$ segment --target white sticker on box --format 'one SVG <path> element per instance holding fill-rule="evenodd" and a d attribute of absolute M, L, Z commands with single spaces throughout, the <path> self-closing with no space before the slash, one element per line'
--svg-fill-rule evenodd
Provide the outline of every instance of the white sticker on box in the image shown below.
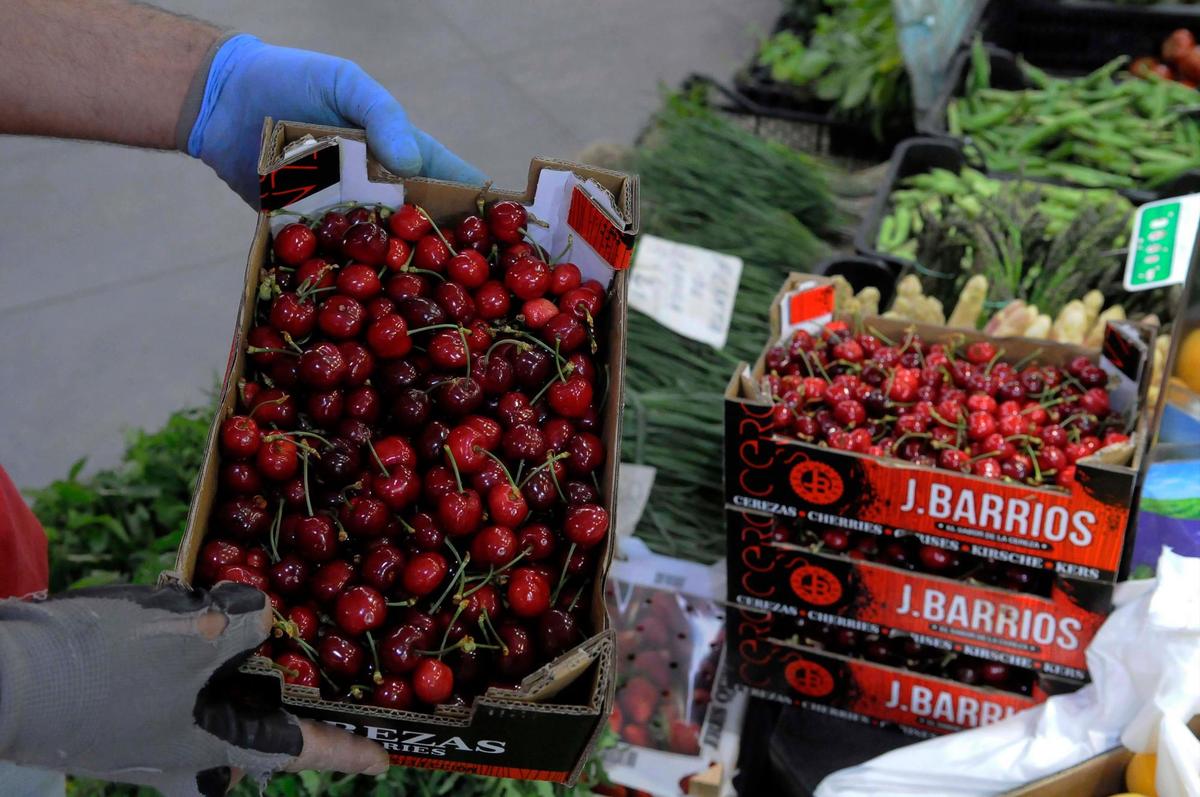
<path fill-rule="evenodd" d="M 631 535 L 637 526 L 643 513 L 655 480 L 656 468 L 652 466 L 623 462 L 619 466 L 617 504 L 616 531 L 618 540 Z"/>
<path fill-rule="evenodd" d="M 1127 291 L 1140 291 L 1183 283 L 1190 267 L 1200 222 L 1200 193 L 1150 202 L 1138 208 L 1134 218 L 1124 277 L 1124 286 Z"/>
<path fill-rule="evenodd" d="M 644 234 L 637 244 L 629 285 L 629 303 L 631 307 L 649 316 L 676 333 L 719 349 L 726 343 L 744 261 L 737 257 Z"/>

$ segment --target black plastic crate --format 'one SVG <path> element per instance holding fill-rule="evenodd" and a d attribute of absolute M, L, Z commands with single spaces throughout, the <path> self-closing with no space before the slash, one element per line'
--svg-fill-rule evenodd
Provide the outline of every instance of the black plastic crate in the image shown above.
<path fill-rule="evenodd" d="M 880 291 L 879 309 L 881 313 L 889 307 L 894 297 L 896 284 L 899 272 L 890 265 L 875 257 L 845 254 L 832 257 L 821 262 L 815 268 L 816 273 L 831 277 L 840 276 L 846 279 L 856 293 L 867 287 L 874 287 Z"/>
<path fill-rule="evenodd" d="M 1120 55 L 1158 57 L 1163 40 L 1176 28 L 1188 28 L 1200 35 L 1200 6 L 1164 5 L 1137 6 L 1107 2 L 1048 2 L 1044 0 L 994 0 L 988 4 L 980 26 L 980 32 L 985 42 L 1022 54 L 1034 65 L 1061 75 L 1086 74 Z"/>
<path fill-rule="evenodd" d="M 962 141 L 945 136 L 912 137 L 896 147 L 886 172 L 855 234 L 854 245 L 859 254 L 887 265 L 897 279 L 915 266 L 912 261 L 891 254 L 878 251 L 877 242 L 882 221 L 888 212 L 891 194 L 903 179 L 939 168 L 957 172 L 970 164 Z"/>

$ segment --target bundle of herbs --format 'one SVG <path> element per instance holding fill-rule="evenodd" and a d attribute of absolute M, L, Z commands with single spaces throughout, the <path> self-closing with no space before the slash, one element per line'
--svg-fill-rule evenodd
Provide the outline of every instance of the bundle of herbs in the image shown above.
<path fill-rule="evenodd" d="M 644 232 L 736 255 L 745 261 L 727 342 L 721 351 L 679 335 L 632 309 L 628 328 L 627 397 L 624 449 L 626 459 L 658 468 L 655 484 L 637 531 L 658 552 L 712 562 L 724 554 L 722 475 L 723 391 L 737 362 L 756 358 L 764 342 L 770 305 L 786 272 L 808 270 L 829 251 L 824 239 L 846 238 L 853 219 L 840 211 L 830 188 L 832 172 L 816 160 L 743 131 L 709 108 L 699 93 L 669 97 L 632 160 L 641 181 Z"/>

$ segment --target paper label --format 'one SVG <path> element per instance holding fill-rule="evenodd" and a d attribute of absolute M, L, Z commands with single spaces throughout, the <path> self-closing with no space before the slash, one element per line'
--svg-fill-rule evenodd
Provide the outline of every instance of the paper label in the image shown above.
<path fill-rule="evenodd" d="M 632 534 L 636 528 L 643 513 L 653 486 L 656 474 L 656 468 L 652 466 L 622 462 L 619 467 L 616 527 L 617 538 L 622 539 Z"/>
<path fill-rule="evenodd" d="M 1140 207 L 1135 215 L 1124 277 L 1124 286 L 1127 291 L 1141 291 L 1184 282 L 1189 269 L 1200 222 L 1200 193 L 1150 202 Z"/>
<path fill-rule="evenodd" d="M 615 270 L 627 270 L 630 264 L 631 248 L 629 238 L 588 196 L 581 187 L 576 186 L 572 193 L 567 219 L 567 224 Z"/>
<path fill-rule="evenodd" d="M 795 290 L 785 295 L 781 304 L 781 340 L 787 340 L 797 328 L 815 332 L 832 319 L 835 304 L 833 286 L 828 284 L 804 283 Z"/>
<path fill-rule="evenodd" d="M 721 349 L 726 343 L 743 265 L 740 258 L 698 247 L 680 243 L 649 235 L 642 235 L 636 250 L 629 286 L 629 301 L 632 308 L 649 316 L 667 328 L 685 337 Z"/>

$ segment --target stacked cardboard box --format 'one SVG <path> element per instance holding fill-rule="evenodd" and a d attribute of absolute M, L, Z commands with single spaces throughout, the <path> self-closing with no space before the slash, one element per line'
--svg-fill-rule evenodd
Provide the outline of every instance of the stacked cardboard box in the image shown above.
<path fill-rule="evenodd" d="M 725 488 L 730 601 L 737 606 L 728 615 L 729 658 L 743 685 L 756 695 L 876 724 L 893 723 L 926 735 L 989 723 L 1086 681 L 1085 648 L 1106 614 L 1123 557 L 1145 457 L 1147 360 L 1151 331 L 1133 324 L 1110 326 L 1100 362 L 1114 380 L 1113 407 L 1136 421 L 1132 455 L 1115 464 L 1097 456 L 1077 463 L 1077 484 L 1070 489 L 1016 484 L 829 448 L 773 434 L 769 398 L 759 394 L 765 355 L 752 367 L 740 366 L 726 392 Z M 770 346 L 784 330 L 831 309 L 831 290 L 821 278 L 792 275 L 775 301 Z M 914 329 L 925 341 L 971 343 L 985 335 L 872 317 L 858 321 L 896 340 Z M 1063 365 L 1086 349 L 1041 341 L 1007 339 L 1002 343 L 1009 359 Z M 903 552 L 914 543 L 944 550 L 955 560 L 981 565 L 959 567 L 947 577 L 921 572 Z M 819 542 L 832 530 L 864 543 L 838 553 Z M 1006 567 L 1014 573 L 991 586 L 969 577 L 979 570 L 1003 573 Z"/>

